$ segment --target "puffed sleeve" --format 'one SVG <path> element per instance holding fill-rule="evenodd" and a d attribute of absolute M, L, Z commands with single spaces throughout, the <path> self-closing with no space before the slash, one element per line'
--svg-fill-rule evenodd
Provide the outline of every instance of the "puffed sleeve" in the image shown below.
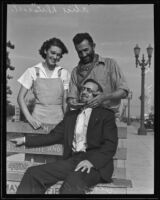
<path fill-rule="evenodd" d="M 20 77 L 17 81 L 27 89 L 30 89 L 33 83 L 34 78 L 33 75 L 33 71 L 32 73 L 33 69 L 32 71 L 29 67 Z"/>
<path fill-rule="evenodd" d="M 70 73 L 65 69 L 63 69 L 61 73 L 61 78 L 63 82 L 64 89 L 67 90 L 69 89 L 70 75 Z"/>

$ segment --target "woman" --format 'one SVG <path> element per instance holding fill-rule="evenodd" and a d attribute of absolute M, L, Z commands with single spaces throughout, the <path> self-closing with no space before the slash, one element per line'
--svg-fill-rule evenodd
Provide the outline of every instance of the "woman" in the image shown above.
<path fill-rule="evenodd" d="M 65 53 L 69 53 L 67 49 L 63 42 L 59 39 L 55 38 L 51 38 L 43 43 L 39 51 L 40 54 L 44 60 L 44 62 L 41 62 L 36 65 L 32 67 L 27 69 L 24 73 L 18 80 L 21 86 L 18 96 L 18 103 L 25 117 L 29 123 L 35 130 L 46 125 L 56 124 L 60 122 L 63 118 L 64 114 L 66 110 L 66 99 L 69 83 L 70 75 L 68 71 L 57 64 Z M 25 97 L 29 89 L 32 89 L 36 100 L 35 106 L 32 115 L 29 111 L 25 102 Z"/>

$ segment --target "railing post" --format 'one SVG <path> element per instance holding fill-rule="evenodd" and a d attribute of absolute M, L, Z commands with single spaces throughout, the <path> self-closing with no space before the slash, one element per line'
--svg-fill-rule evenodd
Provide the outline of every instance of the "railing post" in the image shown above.
<path fill-rule="evenodd" d="M 18 105 L 15 105 L 15 122 L 21 121 L 20 120 L 20 109 Z"/>

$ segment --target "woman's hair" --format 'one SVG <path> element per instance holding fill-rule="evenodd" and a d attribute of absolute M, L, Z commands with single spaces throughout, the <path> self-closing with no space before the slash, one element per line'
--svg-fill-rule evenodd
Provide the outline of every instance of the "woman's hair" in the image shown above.
<path fill-rule="evenodd" d="M 44 59 L 46 58 L 46 54 L 45 51 L 46 51 L 52 46 L 56 46 L 62 49 L 62 55 L 66 53 L 67 55 L 68 51 L 68 50 L 64 44 L 60 39 L 56 38 L 52 38 L 50 39 L 45 41 L 42 45 L 39 51 L 39 53 Z"/>

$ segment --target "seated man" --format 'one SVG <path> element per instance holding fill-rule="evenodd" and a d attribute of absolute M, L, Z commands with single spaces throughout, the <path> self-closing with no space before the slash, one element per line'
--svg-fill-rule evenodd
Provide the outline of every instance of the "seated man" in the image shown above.
<path fill-rule="evenodd" d="M 117 131 L 117 127 L 115 123 L 115 117 L 113 111 L 99 107 L 93 108 L 94 109 L 87 107 L 87 102 L 100 93 L 103 92 L 102 88 L 94 79 L 87 79 L 84 83 L 81 89 L 80 96 L 81 109 L 69 111 L 61 122 L 47 135 L 29 136 L 14 139 L 10 140 L 18 146 L 24 144 L 28 147 L 33 147 L 57 144 L 63 144 L 64 148 L 63 159 L 56 162 L 31 167 L 27 169 L 17 190 L 17 194 L 43 194 L 51 186 L 57 183 L 57 181 L 64 181 L 60 189 L 60 194 L 84 194 L 91 187 L 99 183 L 103 180 L 110 183 L 113 171 L 113 157 L 116 151 L 118 142 Z"/>

